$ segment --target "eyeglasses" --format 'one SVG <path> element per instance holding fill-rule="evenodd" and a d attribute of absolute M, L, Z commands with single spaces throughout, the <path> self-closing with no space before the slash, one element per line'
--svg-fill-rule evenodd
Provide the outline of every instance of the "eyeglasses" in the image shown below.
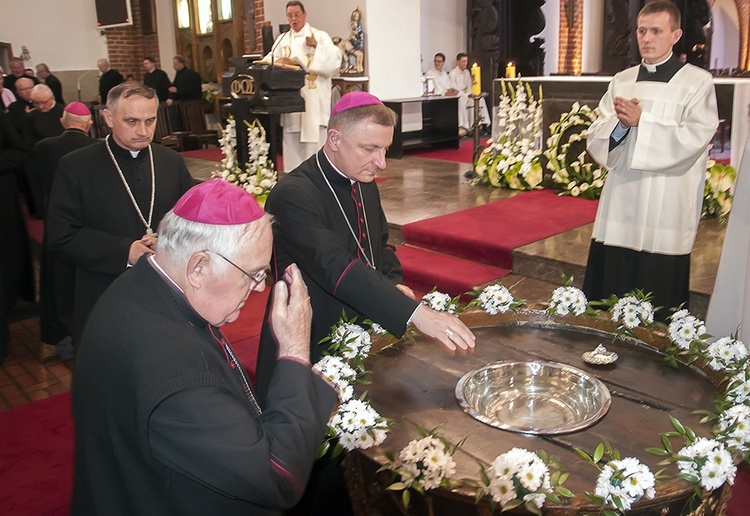
<path fill-rule="evenodd" d="M 46 99 L 41 101 L 35 101 L 33 102 L 35 106 L 44 106 L 51 102 L 52 101 L 54 97 L 52 96 L 51 96 Z"/>
<path fill-rule="evenodd" d="M 209 252 L 217 255 L 222 258 L 249 278 L 250 282 L 250 286 L 248 290 L 249 292 L 255 288 L 265 280 L 267 276 L 267 271 L 265 268 L 259 271 L 254 274 L 250 274 L 230 260 L 221 254 L 212 250 L 206 249 L 202 252 Z"/>
<path fill-rule="evenodd" d="M 303 16 L 306 13 L 299 12 L 301 13 L 287 13 L 286 17 L 287 17 L 288 20 L 295 20 Z"/>

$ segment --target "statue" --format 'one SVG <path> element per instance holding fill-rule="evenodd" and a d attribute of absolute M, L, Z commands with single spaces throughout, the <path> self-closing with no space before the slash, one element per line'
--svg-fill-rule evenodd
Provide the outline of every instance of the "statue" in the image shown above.
<path fill-rule="evenodd" d="M 334 37 L 333 42 L 341 49 L 342 55 L 342 64 L 340 69 L 340 73 L 346 75 L 360 75 L 364 73 L 364 34 L 361 24 L 361 13 L 357 7 L 351 14 L 350 22 L 352 31 L 346 40 L 339 37 Z"/>

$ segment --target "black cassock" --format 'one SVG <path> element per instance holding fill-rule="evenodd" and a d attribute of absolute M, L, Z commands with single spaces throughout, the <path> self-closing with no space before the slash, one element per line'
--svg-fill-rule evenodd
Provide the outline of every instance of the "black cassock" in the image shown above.
<path fill-rule="evenodd" d="M 376 183 L 353 183 L 335 170 L 321 150 L 279 181 L 267 199 L 266 210 L 274 216 L 274 250 L 272 268 L 275 278 L 279 278 L 290 263 L 297 263 L 307 285 L 313 309 L 311 345 L 311 362 L 316 362 L 328 344 L 318 345 L 345 312 L 348 319 L 356 315 L 360 324 L 365 317 L 374 320 L 394 335 L 403 336 L 408 321 L 418 304 L 397 289 L 396 285 L 403 282 L 401 266 L 393 247 L 388 245 L 388 228 Z M 256 376 L 256 385 L 260 399 L 264 399 L 278 350 L 267 322 L 268 308 L 262 331 Z M 345 218 L 322 174 L 328 179 L 346 214 Z M 364 256 L 374 262 L 376 271 L 369 267 Z M 347 224 L 348 220 L 357 236 L 356 241 Z"/>
<path fill-rule="evenodd" d="M 7 322 L 7 310 L 21 298 L 33 302 L 34 294 L 33 273 L 26 224 L 22 213 L 14 171 L 26 158 L 27 152 L 8 115 L 0 110 L 0 239 L 2 243 L 0 247 L 0 362 L 5 354 L 5 346 L 9 338 Z"/>
<path fill-rule="evenodd" d="M 42 245 L 42 252 L 40 264 L 39 297 L 40 325 L 40 335 L 43 342 L 55 344 L 65 337 L 72 334 L 75 279 L 75 268 L 67 261 L 58 258 L 47 250 L 46 238 Z M 76 129 L 68 129 L 62 135 L 44 139 L 36 143 L 33 149 L 30 172 L 30 181 L 36 185 L 35 191 L 39 191 L 42 197 L 36 200 L 40 216 L 45 217 L 54 178 L 60 159 L 69 153 L 97 142 L 82 130 Z"/>
<path fill-rule="evenodd" d="M 99 142 L 64 156 L 60 161 L 51 194 L 45 224 L 46 239 L 50 251 L 57 253 L 76 267 L 76 277 L 73 336 L 75 343 L 79 340 L 87 317 L 99 297 L 115 278 L 126 270 L 130 247 L 133 242 L 142 238 L 146 231 L 107 152 L 105 142 Z M 158 145 L 151 145 L 154 161 L 156 189 L 152 225 L 154 232 L 163 217 L 194 183 L 182 158 L 178 153 Z M 145 148 L 134 159 L 130 152 L 118 146 L 110 136 L 109 142 L 144 218 L 148 218 L 152 185 L 148 153 Z"/>

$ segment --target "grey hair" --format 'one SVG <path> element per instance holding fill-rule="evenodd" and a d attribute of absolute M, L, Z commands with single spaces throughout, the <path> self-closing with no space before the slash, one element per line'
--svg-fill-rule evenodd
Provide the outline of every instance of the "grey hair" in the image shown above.
<path fill-rule="evenodd" d="M 48 95 L 53 95 L 53 93 L 51 89 L 46 85 L 42 84 L 37 84 L 32 88 L 31 93 L 32 97 L 35 95 L 39 94 Z"/>
<path fill-rule="evenodd" d="M 215 251 L 234 262 L 243 241 L 256 239 L 264 221 L 270 222 L 270 218 L 267 214 L 263 217 L 250 223 L 233 225 L 218 225 L 196 222 L 185 219 L 175 214 L 170 210 L 163 218 L 159 226 L 156 252 L 157 256 L 163 256 L 169 261 L 176 264 L 185 263 L 194 253 L 206 250 Z M 216 260 L 217 268 L 219 272 L 230 266 L 225 260 Z"/>

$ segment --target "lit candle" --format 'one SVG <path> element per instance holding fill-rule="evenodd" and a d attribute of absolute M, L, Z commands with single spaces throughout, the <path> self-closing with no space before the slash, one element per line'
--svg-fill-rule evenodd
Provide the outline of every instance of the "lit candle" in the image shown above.
<path fill-rule="evenodd" d="M 472 94 L 476 96 L 481 95 L 481 68 L 475 63 L 471 66 L 472 86 Z"/>
<path fill-rule="evenodd" d="M 506 75 L 505 73 L 506 78 L 516 78 L 516 66 L 511 62 L 510 61 L 507 65 L 506 70 Z"/>

